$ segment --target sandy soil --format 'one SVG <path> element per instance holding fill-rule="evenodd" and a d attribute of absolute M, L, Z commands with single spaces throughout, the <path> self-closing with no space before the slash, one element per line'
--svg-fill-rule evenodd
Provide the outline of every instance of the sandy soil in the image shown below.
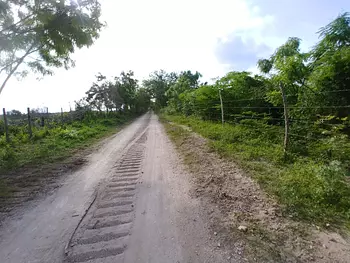
<path fill-rule="evenodd" d="M 94 263 L 123 262 L 127 263 L 142 262 L 163 263 L 172 262 L 176 263 L 211 262 L 240 262 L 237 257 L 233 257 L 228 249 L 220 243 L 216 233 L 212 232 L 207 221 L 207 209 L 201 200 L 191 196 L 191 175 L 185 171 L 172 145 L 166 136 L 162 126 L 155 115 L 147 114 L 133 123 L 111 138 L 96 152 L 87 157 L 85 165 L 80 169 L 64 177 L 60 187 L 50 194 L 35 201 L 27 208 L 17 212 L 5 221 L 0 231 L 0 261 L 5 263 L 64 262 L 85 262 Z"/>

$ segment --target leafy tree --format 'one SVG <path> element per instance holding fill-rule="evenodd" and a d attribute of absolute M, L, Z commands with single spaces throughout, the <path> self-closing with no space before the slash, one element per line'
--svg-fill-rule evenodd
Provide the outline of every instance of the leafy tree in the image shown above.
<path fill-rule="evenodd" d="M 219 90 L 221 89 L 225 114 L 228 119 L 239 117 L 246 111 L 255 111 L 257 114 L 266 112 L 266 110 L 270 104 L 263 99 L 269 83 L 265 78 L 258 76 L 251 76 L 251 74 L 247 72 L 229 72 L 223 77 L 217 80 L 214 85 L 202 85 L 195 89 L 189 88 L 178 96 L 179 102 L 177 110 L 182 112 L 187 115 L 194 114 L 202 117 L 205 119 L 218 119 L 221 114 L 219 94 Z M 249 109 L 254 106 L 253 110 Z"/>
<path fill-rule="evenodd" d="M 143 87 L 145 87 L 151 96 L 155 101 L 157 107 L 165 107 L 167 104 L 168 98 L 166 94 L 166 93 L 171 86 L 175 83 L 178 77 L 176 73 L 168 73 L 163 70 L 159 70 L 161 71 L 156 71 L 150 74 L 149 79 L 144 80 L 143 83 Z"/>
<path fill-rule="evenodd" d="M 258 66 L 261 72 L 266 74 L 270 73 L 272 82 L 274 87 L 267 95 L 268 100 L 275 105 L 281 105 L 282 103 L 281 96 L 278 85 L 283 84 L 289 97 L 295 99 L 290 102 L 295 104 L 297 102 L 298 94 L 304 89 L 308 88 L 307 83 L 307 79 L 310 74 L 310 68 L 307 63 L 308 62 L 309 54 L 300 52 L 300 47 L 301 39 L 294 37 L 288 39 L 286 43 L 279 47 L 269 59 L 263 59 L 258 61 Z"/>
<path fill-rule="evenodd" d="M 169 88 L 166 93 L 166 97 L 167 96 L 169 100 L 169 104 L 173 107 L 174 107 L 175 111 L 179 111 L 181 102 L 180 103 L 179 95 L 187 90 L 195 89 L 199 87 L 199 79 L 202 75 L 198 72 L 192 73 L 192 72 L 188 70 L 189 71 L 184 71 L 180 73 L 176 80 Z"/>
<path fill-rule="evenodd" d="M 310 79 L 310 83 L 317 94 L 310 94 L 310 101 L 317 105 L 328 106 L 317 112 L 325 115 L 330 114 L 338 115 L 340 117 L 347 117 L 350 113 L 350 109 L 346 106 L 350 105 L 350 94 L 347 89 L 350 89 L 350 18 L 349 13 L 343 13 L 328 25 L 320 29 L 319 33 L 321 39 L 319 43 L 315 46 L 311 52 L 311 57 L 312 61 L 311 65 L 313 70 Z M 337 106 L 333 110 L 331 106 Z"/>
<path fill-rule="evenodd" d="M 270 105 L 264 99 L 266 93 L 269 87 L 269 82 L 264 78 L 260 76 L 252 76 L 251 73 L 242 71 L 244 72 L 230 72 L 216 82 L 217 89 L 222 88 L 222 93 L 223 101 L 226 107 L 231 107 L 226 111 L 232 114 L 238 114 L 246 110 L 251 111 L 251 106 L 252 107 L 256 107 L 252 109 L 252 110 L 261 113 L 266 111 L 265 107 L 267 107 Z"/>
<path fill-rule="evenodd" d="M 137 114 L 145 112 L 150 108 L 150 104 L 151 100 L 150 95 L 147 91 L 147 90 L 143 88 L 139 88 L 136 92 L 135 99 L 135 104 L 134 109 Z"/>
<path fill-rule="evenodd" d="M 131 71 L 126 72 L 122 71 L 119 77 L 115 77 L 115 85 L 116 91 L 120 96 L 126 109 L 128 109 L 134 105 L 136 93 L 136 90 L 138 86 L 138 80 L 134 78 L 134 73 L 135 72 Z"/>
<path fill-rule="evenodd" d="M 94 109 L 101 111 L 105 110 L 110 111 L 114 109 L 117 111 L 122 109 L 140 113 L 149 108 L 150 96 L 146 89 L 139 89 L 138 84 L 138 80 L 134 77 L 134 73 L 131 71 L 126 72 L 122 71 L 119 77 L 114 77 L 114 81 L 110 81 L 105 76 L 100 73 L 96 76 L 97 81 L 93 83 L 92 87 L 86 92 L 87 97 L 86 98 L 87 103 Z"/>
<path fill-rule="evenodd" d="M 99 111 L 106 109 L 108 110 L 112 108 L 112 102 L 110 96 L 109 84 L 106 80 L 106 76 L 105 76 L 100 73 L 96 76 L 98 82 L 94 82 L 92 86 L 86 93 L 87 97 L 86 96 L 86 101 L 90 104 L 92 108 L 96 109 Z"/>
<path fill-rule="evenodd" d="M 52 67 L 63 67 L 67 69 L 74 65 L 74 61 L 69 57 L 76 49 L 92 45 L 94 41 L 98 37 L 103 25 L 100 21 L 100 5 L 98 0 L 82 0 L 70 1 L 60 0 L 56 1 L 52 0 L 0 0 L 0 73 L 5 73 L 6 76 L 0 87 L 0 94 L 7 82 L 13 75 L 24 76 L 28 74 L 29 70 L 39 73 L 43 75 L 52 74 Z M 19 68 L 23 65 L 22 69 Z"/>

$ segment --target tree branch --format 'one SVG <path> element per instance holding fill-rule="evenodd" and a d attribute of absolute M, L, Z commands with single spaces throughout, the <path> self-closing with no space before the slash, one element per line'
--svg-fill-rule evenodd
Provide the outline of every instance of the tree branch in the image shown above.
<path fill-rule="evenodd" d="M 10 72 L 7 76 L 3 83 L 2 84 L 0 88 L 0 96 L 6 84 L 11 77 L 22 63 L 27 56 L 39 50 L 39 48 L 35 49 L 34 48 L 35 44 L 33 44 L 23 56 L 19 59 L 17 64 Z M 12 63 L 11 66 L 13 65 Z"/>
<path fill-rule="evenodd" d="M 13 65 L 13 64 L 18 62 L 18 60 L 19 62 L 21 58 L 19 58 L 17 59 L 13 61 L 12 61 L 0 69 L 0 74 L 5 70 Z"/>
<path fill-rule="evenodd" d="M 2 33 L 14 27 L 23 22 L 27 19 L 34 15 L 34 13 L 33 13 L 29 15 L 28 15 L 14 24 L 11 25 L 6 28 L 2 29 L 0 32 L 0 34 L 4 34 Z"/>

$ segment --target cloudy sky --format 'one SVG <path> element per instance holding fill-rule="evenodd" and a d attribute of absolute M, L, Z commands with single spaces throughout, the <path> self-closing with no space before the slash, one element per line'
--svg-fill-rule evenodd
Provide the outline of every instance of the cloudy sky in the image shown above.
<path fill-rule="evenodd" d="M 80 99 L 89 88 L 98 72 L 108 76 L 118 75 L 122 70 L 133 70 L 140 79 L 147 77 L 150 72 L 160 69 L 171 71 L 192 70 L 201 72 L 206 80 L 222 75 L 231 70 L 244 70 L 255 71 L 257 59 L 268 56 L 291 36 L 300 37 L 303 41 L 302 47 L 305 51 L 317 42 L 317 30 L 327 24 L 341 12 L 350 11 L 350 1 L 346 0 L 179 0 L 175 1 L 165 0 L 101 0 L 103 15 L 102 19 L 109 25 L 103 31 L 99 40 L 90 48 L 77 51 L 73 56 L 76 61 L 76 67 L 68 71 L 57 69 L 54 76 L 45 78 L 39 81 L 32 75 L 21 81 L 11 78 L 0 97 L 0 108 L 24 110 L 28 107 L 49 107 L 50 111 L 68 110 L 70 104 L 74 106 L 74 100 Z"/>

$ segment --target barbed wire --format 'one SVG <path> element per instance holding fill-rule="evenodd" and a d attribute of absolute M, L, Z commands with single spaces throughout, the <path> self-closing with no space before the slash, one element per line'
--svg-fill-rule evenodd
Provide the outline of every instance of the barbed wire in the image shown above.
<path fill-rule="evenodd" d="M 246 99 L 230 100 L 225 100 L 225 98 L 223 98 L 223 101 L 226 102 L 237 102 L 246 101 L 263 100 L 267 102 L 268 102 L 268 98 L 266 96 L 264 97 L 250 98 Z M 313 92 L 310 94 L 315 95 L 319 95 L 332 93 L 345 92 L 350 92 L 350 89 L 344 89 L 342 90 L 333 90 L 317 92 Z M 298 97 L 303 95 L 306 93 L 303 93 L 299 94 L 288 94 L 284 95 L 288 98 L 291 97 Z M 249 95 L 254 93 L 241 93 L 241 95 Z M 214 101 L 219 103 L 220 102 L 218 98 L 217 100 L 214 100 Z"/>
<path fill-rule="evenodd" d="M 337 106 L 333 105 L 335 106 L 289 106 L 286 108 L 291 109 L 335 109 L 350 108 L 350 105 Z M 284 109 L 284 107 L 278 106 L 231 106 L 223 105 L 224 109 Z M 219 104 L 209 107 L 203 104 L 194 105 L 191 106 L 194 107 L 196 107 L 200 106 L 199 109 L 220 109 L 221 105 Z"/>

